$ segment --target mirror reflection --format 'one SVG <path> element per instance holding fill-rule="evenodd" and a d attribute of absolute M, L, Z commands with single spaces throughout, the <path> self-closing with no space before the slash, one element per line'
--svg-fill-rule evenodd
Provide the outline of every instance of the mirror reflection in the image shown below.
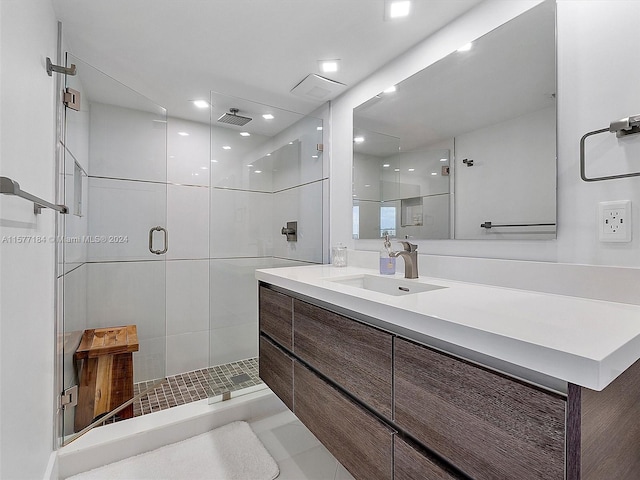
<path fill-rule="evenodd" d="M 417 239 L 555 239 L 556 203 L 555 3 L 548 0 L 371 99 L 354 109 L 353 200 L 353 236 L 360 239 L 379 238 L 386 234 Z"/>

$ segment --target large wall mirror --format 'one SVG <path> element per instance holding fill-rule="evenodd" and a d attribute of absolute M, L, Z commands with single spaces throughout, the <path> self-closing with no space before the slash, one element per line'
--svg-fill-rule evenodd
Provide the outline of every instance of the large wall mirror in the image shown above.
<path fill-rule="evenodd" d="M 400 238 L 427 239 L 547 239 L 556 237 L 556 104 L 555 1 L 546 1 L 396 85 L 370 99 L 354 109 L 353 198 L 353 236 L 360 239 L 379 238 L 387 234 Z"/>

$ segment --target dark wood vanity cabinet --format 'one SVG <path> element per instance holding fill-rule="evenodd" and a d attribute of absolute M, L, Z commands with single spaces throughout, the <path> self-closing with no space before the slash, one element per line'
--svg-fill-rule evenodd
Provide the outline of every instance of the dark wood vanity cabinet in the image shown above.
<path fill-rule="evenodd" d="M 637 480 L 640 476 L 640 360 L 600 393 L 569 383 L 567 395 L 557 394 L 442 352 L 313 304 L 312 300 L 293 293 L 289 295 L 260 283 L 260 376 L 356 479 L 435 480 L 469 479 L 512 480 Z"/>
<path fill-rule="evenodd" d="M 294 303 L 294 346 L 295 355 L 386 418 L 392 418 L 392 373 L 393 335 L 355 321 L 349 318 L 296 299 Z"/>
<path fill-rule="evenodd" d="M 403 339 L 396 337 L 394 355 L 395 422 L 403 430 L 475 479 L 495 480 L 500 479 L 564 479 L 564 446 L 566 401 L 564 397 L 555 395 Z"/>
<path fill-rule="evenodd" d="M 259 369 L 259 376 L 284 403 L 292 411 L 294 407 L 293 376 L 294 372 L 293 370 L 294 360 L 291 356 L 280 348 L 265 336 L 260 336 L 259 341 L 259 350 L 260 354 Z"/>
<path fill-rule="evenodd" d="M 424 454 L 420 452 L 417 446 L 410 444 L 402 438 L 397 436 L 394 440 L 394 480 L 422 480 L 426 479 L 433 480 L 452 480 L 459 479 L 460 477 L 438 465 L 434 461 Z"/>
<path fill-rule="evenodd" d="M 293 341 L 293 333 L 292 329 L 293 315 L 293 299 L 289 296 L 260 286 L 259 291 L 259 330 L 287 349 L 292 351 Z"/>
<path fill-rule="evenodd" d="M 294 413 L 326 447 L 346 469 L 358 479 L 377 480 L 389 480 L 393 478 L 392 466 L 393 444 L 393 430 L 377 418 L 296 360 L 294 367 L 295 384 L 294 388 L 295 406 Z"/>

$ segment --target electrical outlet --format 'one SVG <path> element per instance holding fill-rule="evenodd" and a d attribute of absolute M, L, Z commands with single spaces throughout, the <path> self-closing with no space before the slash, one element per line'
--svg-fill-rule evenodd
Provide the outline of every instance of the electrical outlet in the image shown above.
<path fill-rule="evenodd" d="M 601 242 L 631 242 L 631 200 L 618 201 L 600 202 L 599 207 L 598 226 L 599 224 L 599 238 Z"/>

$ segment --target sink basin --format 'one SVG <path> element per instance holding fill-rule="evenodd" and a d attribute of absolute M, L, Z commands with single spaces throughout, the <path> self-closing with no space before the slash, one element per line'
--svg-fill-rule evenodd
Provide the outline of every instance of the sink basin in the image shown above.
<path fill-rule="evenodd" d="M 382 293 L 387 295 L 400 296 L 408 295 L 446 288 L 446 287 L 423 283 L 419 283 L 413 280 L 408 280 L 366 274 L 341 277 L 327 278 L 326 280 L 344 285 Z"/>

